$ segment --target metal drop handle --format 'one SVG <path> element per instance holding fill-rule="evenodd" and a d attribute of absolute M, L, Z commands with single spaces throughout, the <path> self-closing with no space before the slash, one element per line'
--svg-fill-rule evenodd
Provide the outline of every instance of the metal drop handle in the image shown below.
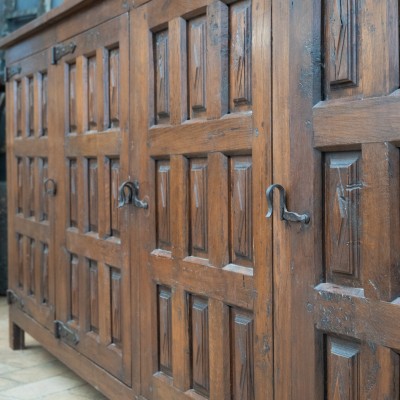
<path fill-rule="evenodd" d="M 282 185 L 278 184 L 270 185 L 266 191 L 266 194 L 268 206 L 268 211 L 265 218 L 271 218 L 273 211 L 273 192 L 275 188 L 279 190 L 280 194 L 280 216 L 281 220 L 284 220 L 294 222 L 301 222 L 307 225 L 310 221 L 310 217 L 308 213 L 303 214 L 299 214 L 295 212 L 288 211 L 286 207 L 286 192 Z"/>
<path fill-rule="evenodd" d="M 139 183 L 136 179 L 133 182 L 129 181 L 124 181 L 120 186 L 118 192 L 119 193 L 118 198 L 118 208 L 120 208 L 127 204 L 133 204 L 135 207 L 147 209 L 149 204 L 145 201 L 138 198 L 139 194 Z"/>

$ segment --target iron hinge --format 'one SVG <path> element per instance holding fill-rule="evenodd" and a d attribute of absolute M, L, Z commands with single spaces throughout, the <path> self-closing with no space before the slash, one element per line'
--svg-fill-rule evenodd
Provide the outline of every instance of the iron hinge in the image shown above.
<path fill-rule="evenodd" d="M 8 82 L 12 77 L 21 73 L 22 69 L 20 65 L 16 65 L 16 66 L 7 67 L 5 68 L 4 77 L 5 82 Z"/>
<path fill-rule="evenodd" d="M 75 332 L 69 327 L 61 321 L 55 319 L 54 324 L 55 331 L 54 333 L 56 338 L 64 341 L 68 343 L 73 345 L 77 345 L 79 342 L 79 337 L 77 333 Z"/>
<path fill-rule="evenodd" d="M 12 304 L 18 305 L 16 306 L 22 310 L 23 308 L 24 310 L 24 302 L 13 290 L 9 289 L 8 289 L 6 293 L 7 295 L 7 301 L 8 305 L 14 305 Z"/>
<path fill-rule="evenodd" d="M 66 55 L 74 53 L 76 46 L 75 42 L 71 42 L 67 44 L 57 45 L 52 48 L 52 58 L 51 63 L 52 65 L 56 65 L 59 60 Z"/>

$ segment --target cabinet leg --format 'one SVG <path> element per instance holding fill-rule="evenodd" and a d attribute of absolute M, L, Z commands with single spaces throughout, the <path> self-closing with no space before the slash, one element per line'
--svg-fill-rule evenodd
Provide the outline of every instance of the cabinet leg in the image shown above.
<path fill-rule="evenodd" d="M 12 350 L 21 350 L 25 348 L 25 332 L 18 326 L 12 322 L 10 320 L 9 325 L 9 343 Z"/>

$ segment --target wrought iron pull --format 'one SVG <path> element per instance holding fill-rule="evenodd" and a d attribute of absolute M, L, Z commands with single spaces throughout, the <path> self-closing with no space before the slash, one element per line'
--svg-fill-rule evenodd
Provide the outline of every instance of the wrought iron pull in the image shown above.
<path fill-rule="evenodd" d="M 118 204 L 118 208 L 120 208 L 127 204 L 133 204 L 135 207 L 147 209 L 149 204 L 145 201 L 138 198 L 139 194 L 139 182 L 136 180 L 132 182 L 130 181 L 126 181 L 121 184 L 119 188 Z"/>
<path fill-rule="evenodd" d="M 49 178 L 47 179 L 45 179 L 43 183 L 44 184 L 44 188 L 45 194 L 46 194 L 53 197 L 56 195 L 57 189 L 57 185 L 55 181 L 53 179 Z"/>
<path fill-rule="evenodd" d="M 280 193 L 280 214 L 281 220 L 291 221 L 292 222 L 301 222 L 307 225 L 310 221 L 310 217 L 307 213 L 303 214 L 299 214 L 295 212 L 291 212 L 287 210 L 286 205 L 286 192 L 282 185 L 277 184 L 270 185 L 266 191 L 266 194 L 268 206 L 268 212 L 266 215 L 267 219 L 271 217 L 273 212 L 273 192 L 276 187 Z"/>

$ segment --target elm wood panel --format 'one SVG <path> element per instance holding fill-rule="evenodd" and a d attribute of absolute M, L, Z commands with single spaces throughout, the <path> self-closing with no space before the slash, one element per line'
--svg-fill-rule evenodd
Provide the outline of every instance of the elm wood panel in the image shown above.
<path fill-rule="evenodd" d="M 17 247 L 17 251 L 16 255 L 17 261 L 17 284 L 19 288 L 23 289 L 24 287 L 24 244 L 25 240 L 24 236 L 23 236 L 19 234 L 16 235 Z"/>
<path fill-rule="evenodd" d="M 169 34 L 168 29 L 155 34 L 154 41 L 155 50 L 154 59 L 155 67 L 154 65 L 155 75 L 155 107 L 156 113 L 155 120 L 157 124 L 160 124 L 169 122 L 170 111 L 169 96 L 170 98 L 169 88 L 170 84 L 169 82 L 170 78 L 169 67 Z"/>
<path fill-rule="evenodd" d="M 254 287 L 255 283 L 253 277 L 247 273 L 235 272 L 231 269 L 223 269 L 201 264 L 204 259 L 198 259 L 191 257 L 181 261 L 175 261 L 170 258 L 153 255 L 150 258 L 149 270 L 154 281 L 164 285 L 172 286 L 177 282 L 184 287 L 187 291 L 235 305 L 239 307 L 251 310 L 254 306 L 254 302 L 256 295 Z"/>
<path fill-rule="evenodd" d="M 367 99 L 344 102 L 320 103 L 313 108 L 314 145 L 318 148 L 342 148 L 345 146 L 354 148 L 359 146 L 362 143 L 367 143 L 389 141 L 398 144 L 400 143 L 400 137 L 399 133 L 400 125 L 400 91 L 395 91 L 394 95 Z"/>
<path fill-rule="evenodd" d="M 190 209 L 189 202 L 189 160 L 183 156 L 177 155 L 173 155 L 170 162 L 171 168 L 171 193 L 173 193 L 173 200 L 170 212 L 173 217 L 173 223 L 171 227 L 172 249 L 172 257 L 179 259 L 186 257 L 189 253 L 189 238 L 190 234 L 189 209 Z"/>
<path fill-rule="evenodd" d="M 226 400 L 231 399 L 230 361 L 229 357 L 230 349 L 230 344 L 226 337 L 229 330 L 229 307 L 219 300 L 208 298 L 209 312 L 209 345 L 210 347 L 209 362 L 211 374 L 210 375 L 210 398 L 215 399 Z"/>
<path fill-rule="evenodd" d="M 17 206 L 15 210 L 16 213 L 21 213 L 21 215 L 24 211 L 24 206 L 23 197 L 24 189 L 23 191 L 24 185 L 24 160 L 22 157 L 18 157 L 16 160 L 17 167 L 16 168 L 17 177 L 16 178 L 17 183 L 16 198 L 17 196 L 16 202 L 16 206 Z"/>
<path fill-rule="evenodd" d="M 77 157 L 81 156 L 92 157 L 102 154 L 110 156 L 115 155 L 119 155 L 122 149 L 122 142 L 121 133 L 118 131 L 111 130 L 105 132 L 94 134 L 67 136 L 65 139 L 65 157 Z"/>
<path fill-rule="evenodd" d="M 91 361 L 85 356 L 81 354 L 66 344 L 55 338 L 53 332 L 48 330 L 44 330 L 36 321 L 28 316 L 22 311 L 18 310 L 15 306 L 11 306 L 10 317 L 10 321 L 26 331 L 46 348 L 51 353 L 92 385 L 96 387 L 103 393 L 110 398 L 129 398 L 134 396 L 134 392 L 119 380 L 108 373 L 101 367 Z"/>
<path fill-rule="evenodd" d="M 48 76 L 47 72 L 41 72 L 40 75 L 40 98 L 39 103 L 40 107 L 39 114 L 39 136 L 48 136 Z"/>
<path fill-rule="evenodd" d="M 229 50 L 228 46 L 229 36 L 229 15 L 228 6 L 221 1 L 212 1 L 207 8 L 207 49 L 206 56 L 207 70 L 206 74 L 207 82 L 206 94 L 207 108 L 207 119 L 217 119 L 228 113 L 229 95 L 229 69 L 228 65 L 229 61 Z"/>
<path fill-rule="evenodd" d="M 187 119 L 188 115 L 187 92 L 187 83 L 188 79 L 187 72 L 187 22 L 182 18 L 178 17 L 169 22 L 168 28 L 169 42 L 169 61 L 170 70 L 174 72 L 169 76 L 169 86 L 170 122 L 173 126 L 179 124 Z"/>
<path fill-rule="evenodd" d="M 32 157 L 41 157 L 43 158 L 48 156 L 49 148 L 48 138 L 35 139 L 33 138 L 29 138 L 27 139 L 16 139 L 13 144 L 13 153 L 17 156 L 23 156 L 28 155 Z"/>
<path fill-rule="evenodd" d="M 120 171 L 120 163 L 119 159 L 110 159 L 110 179 L 111 183 L 109 197 L 110 195 L 110 218 L 111 236 L 118 237 L 120 236 L 120 211 L 118 208 L 118 192 L 119 186 L 121 182 Z"/>
<path fill-rule="evenodd" d="M 94 232 L 98 232 L 99 204 L 98 200 L 99 195 L 99 191 L 98 162 L 96 158 L 91 158 L 87 160 L 88 166 L 88 174 L 87 178 L 88 186 L 88 206 L 87 204 L 89 222 L 88 220 L 89 231 Z"/>
<path fill-rule="evenodd" d="M 343 1 L 337 0 L 332 0 L 325 3 L 326 10 L 325 33 L 326 52 L 325 59 L 328 60 L 327 65 L 327 82 L 331 87 L 338 88 L 342 86 L 357 85 L 358 81 L 357 77 L 358 63 L 358 39 L 357 34 L 358 0 L 347 0 Z"/>
<path fill-rule="evenodd" d="M 362 151 L 365 189 L 363 195 L 362 219 L 363 223 L 362 229 L 363 235 L 362 257 L 363 261 L 363 285 L 366 297 L 390 302 L 400 295 L 400 274 L 398 266 L 400 238 L 399 234 L 400 224 L 400 210 L 398 204 L 399 194 L 400 171 L 399 160 L 400 156 L 399 149 L 388 142 L 373 144 L 362 144 Z"/>
<path fill-rule="evenodd" d="M 343 152 L 341 153 L 328 153 L 325 158 L 324 202 L 325 218 L 325 251 L 326 279 L 330 282 L 360 287 L 361 222 L 361 194 L 364 187 L 361 156 L 361 152 Z"/>
<path fill-rule="evenodd" d="M 253 266 L 253 237 L 252 214 L 252 157 L 232 157 L 230 160 L 230 192 L 230 225 L 231 229 L 230 250 L 230 258 L 232 263 L 247 266 Z"/>
<path fill-rule="evenodd" d="M 98 239 L 95 235 L 87 234 L 80 234 L 73 228 L 66 231 L 66 246 L 69 251 L 73 253 L 78 254 L 90 259 L 103 262 L 109 265 L 121 265 L 125 255 L 121 252 L 121 247 L 119 243 L 114 241 Z"/>
<path fill-rule="evenodd" d="M 188 23 L 188 70 L 189 76 L 188 80 L 189 90 L 189 99 L 190 115 L 191 119 L 201 116 L 202 112 L 206 111 L 206 93 L 207 77 L 206 73 L 207 53 L 207 43 L 206 39 L 207 33 L 207 23 L 205 15 L 191 20 Z"/>
<path fill-rule="evenodd" d="M 87 81 L 88 85 L 87 89 L 88 113 L 88 127 L 89 131 L 97 129 L 98 118 L 97 111 L 98 113 L 97 101 L 98 103 L 97 82 L 97 60 L 95 55 L 87 60 L 87 67 L 88 71 L 87 74 L 88 77 Z"/>
<path fill-rule="evenodd" d="M 79 277 L 80 261 L 78 256 L 71 254 L 70 258 L 69 275 L 70 280 L 69 285 L 70 292 L 69 295 L 69 319 L 73 320 L 79 323 Z"/>
<path fill-rule="evenodd" d="M 233 152 L 244 151 L 250 149 L 252 145 L 253 136 L 252 119 L 251 114 L 243 115 L 237 115 L 233 114 L 219 120 L 213 120 L 207 121 L 201 120 L 189 121 L 178 126 L 174 127 L 152 127 L 149 132 L 148 147 L 150 156 L 159 156 L 169 154 L 201 154 L 219 151 L 226 151 Z"/>
<path fill-rule="evenodd" d="M 162 249 L 170 251 L 172 247 L 171 246 L 171 204 L 170 163 L 169 161 L 158 161 L 157 166 L 156 186 L 157 192 L 156 200 L 157 208 L 157 246 Z"/>
<path fill-rule="evenodd" d="M 159 370 L 169 376 L 173 375 L 172 366 L 172 359 L 173 355 L 172 350 L 172 300 L 171 289 L 164 286 L 159 286 L 158 293 L 158 348 L 159 366 Z"/>
<path fill-rule="evenodd" d="M 251 23 L 252 19 L 251 12 L 251 0 L 247 0 L 234 3 L 230 6 L 230 33 L 231 37 L 230 46 L 230 54 L 229 71 L 230 83 L 230 108 L 231 112 L 238 111 L 242 111 L 248 109 L 252 101 L 252 83 L 251 79 L 252 73 L 252 59 L 251 48 L 252 28 Z"/>
<path fill-rule="evenodd" d="M 396 351 L 400 351 L 400 341 L 398 335 L 398 319 L 400 315 L 400 300 L 398 298 L 391 303 L 365 298 L 364 293 L 362 289 L 344 287 L 333 284 L 321 284 L 317 286 L 309 299 L 309 309 L 313 309 L 313 317 L 317 329 L 334 334 L 346 336 L 364 342 L 373 343 L 378 346 L 382 346 L 390 348 Z M 384 332 L 381 327 L 385 327 Z"/>
<path fill-rule="evenodd" d="M 254 323 L 253 316 L 236 309 L 232 307 L 231 312 L 231 349 L 232 399 L 236 399 L 251 400 L 255 399 L 254 384 L 254 346 L 253 342 L 254 330 Z"/>
<path fill-rule="evenodd" d="M 121 272 L 117 269 L 112 267 L 110 271 L 111 273 L 111 323 L 112 343 L 119 347 L 123 339 L 122 336 L 122 325 L 121 321 L 122 319 L 122 315 L 123 301 L 122 303 Z"/>
<path fill-rule="evenodd" d="M 22 109 L 22 82 L 19 80 L 15 82 L 16 88 L 15 90 L 16 94 L 15 93 L 16 99 L 15 98 L 16 107 L 16 111 L 15 115 L 16 121 L 16 136 L 21 138 L 22 134 L 22 120 L 23 116 Z"/>
<path fill-rule="evenodd" d="M 190 354 L 191 350 L 190 337 L 190 329 L 189 310 L 190 306 L 187 292 L 185 288 L 174 283 L 174 286 L 172 290 L 172 344 L 172 360 L 173 382 L 174 386 L 181 391 L 185 391 L 191 389 L 191 365 Z"/>
<path fill-rule="evenodd" d="M 220 269 L 229 263 L 229 172 L 229 162 L 227 157 L 221 153 L 212 153 L 208 155 L 208 185 L 207 189 L 208 217 L 209 222 L 208 227 L 209 259 L 211 264 Z"/>
<path fill-rule="evenodd" d="M 47 243 L 49 239 L 50 235 L 50 228 L 48 223 L 43 223 L 39 224 L 32 220 L 26 219 L 17 214 L 14 220 L 14 227 L 15 231 L 22 235 L 37 239 L 42 242 Z"/>
<path fill-rule="evenodd" d="M 38 163 L 39 174 L 38 181 L 38 217 L 39 221 L 44 221 L 48 220 L 49 216 L 49 196 L 45 190 L 44 183 L 49 177 L 48 158 L 39 158 Z"/>
<path fill-rule="evenodd" d="M 78 184 L 78 164 L 76 159 L 69 159 L 68 162 L 68 194 L 68 199 L 67 204 L 69 207 L 68 213 L 69 211 L 69 223 L 68 221 L 69 226 L 77 228 L 78 226 L 78 198 L 80 194 Z"/>
<path fill-rule="evenodd" d="M 399 355 L 391 349 L 380 346 L 376 346 L 372 343 L 361 343 L 360 366 L 361 364 L 360 388 L 361 398 L 371 398 L 369 399 L 380 398 L 395 399 L 399 398 Z"/>
<path fill-rule="evenodd" d="M 109 76 L 108 80 L 109 84 L 109 110 L 110 128 L 116 128 L 120 126 L 120 52 L 118 48 L 109 51 L 109 72 L 108 70 Z"/>
<path fill-rule="evenodd" d="M 75 62 L 74 64 L 70 64 L 67 68 L 68 72 L 68 96 L 67 94 L 68 102 L 69 117 L 68 124 L 68 132 L 72 133 L 77 132 L 77 124 L 78 126 L 77 117 L 77 66 Z"/>
<path fill-rule="evenodd" d="M 192 385 L 195 391 L 207 397 L 209 396 L 210 380 L 209 356 L 210 352 L 209 341 L 208 301 L 195 295 L 190 295 L 190 309 L 189 313 L 191 338 L 192 381 Z"/>
<path fill-rule="evenodd" d="M 90 298 L 90 330 L 99 333 L 99 275 L 98 271 L 97 262 L 93 261 L 94 260 L 89 260 L 89 276 Z"/>
<path fill-rule="evenodd" d="M 191 228 L 190 233 L 191 255 L 207 258 L 208 248 L 208 205 L 207 177 L 208 173 L 207 168 L 207 160 L 201 159 L 192 159 L 190 162 L 190 226 Z"/>
<path fill-rule="evenodd" d="M 342 399 L 355 400 L 359 399 L 360 377 L 360 348 L 359 344 L 346 341 L 333 337 L 328 337 L 327 360 L 327 399 L 330 400 Z"/>
<path fill-rule="evenodd" d="M 35 103 L 34 92 L 35 80 L 33 76 L 27 78 L 27 85 L 28 89 L 27 104 L 26 110 L 27 116 L 26 121 L 27 119 L 27 136 L 34 136 L 35 130 L 34 122 L 35 118 L 35 110 L 36 108 Z"/>

